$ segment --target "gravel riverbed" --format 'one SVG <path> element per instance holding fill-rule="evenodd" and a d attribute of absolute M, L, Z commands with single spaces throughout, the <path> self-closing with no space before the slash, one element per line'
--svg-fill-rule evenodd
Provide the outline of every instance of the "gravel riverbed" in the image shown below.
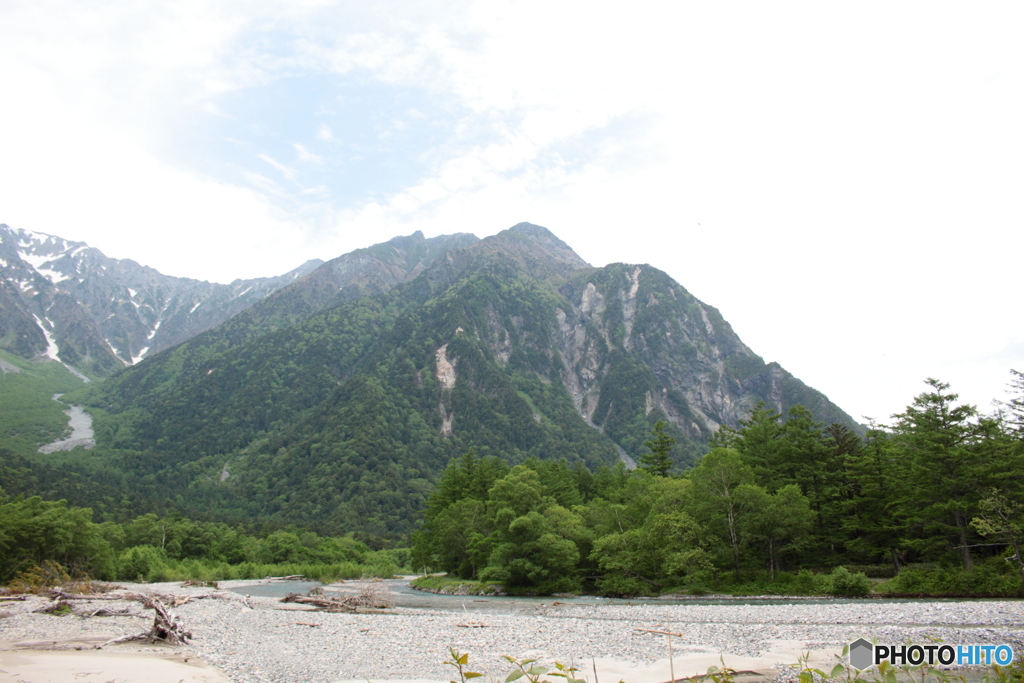
<path fill-rule="evenodd" d="M 214 590 L 165 583 L 130 587 L 159 594 L 192 595 L 193 599 L 175 609 L 195 638 L 188 647 L 176 649 L 221 668 L 232 681 L 260 683 L 331 682 L 346 680 L 449 680 L 455 672 L 443 663 L 450 647 L 470 654 L 471 668 L 495 677 L 510 670 L 500 655 L 527 656 L 589 665 L 592 657 L 647 665 L 667 657 L 665 637 L 637 630 L 667 630 L 683 635 L 673 640 L 674 657 L 702 654 L 760 657 L 782 649 L 834 651 L 862 636 L 882 643 L 935 642 L 993 644 L 1010 643 L 1020 655 L 1024 641 L 1024 601 L 793 601 L 787 604 L 612 604 L 604 605 L 560 603 L 557 598 L 512 606 L 508 600 L 492 611 L 472 597 L 465 598 L 474 607 L 417 608 L 399 607 L 367 613 L 326 613 L 267 597 L 247 597 L 239 593 L 221 593 L 220 599 L 195 599 Z M 129 607 L 136 616 L 93 617 L 53 616 L 32 612 L 47 601 L 34 597 L 24 602 L 0 603 L 0 641 L 15 647 L 88 647 L 107 638 L 147 631 L 154 615 L 136 602 L 103 603 L 110 608 Z M 114 646 L 141 652 L 168 652 L 168 648 L 139 645 Z M 223 582 L 220 588 L 233 588 L 249 582 Z M 358 591 L 358 583 L 347 582 L 341 588 Z"/>

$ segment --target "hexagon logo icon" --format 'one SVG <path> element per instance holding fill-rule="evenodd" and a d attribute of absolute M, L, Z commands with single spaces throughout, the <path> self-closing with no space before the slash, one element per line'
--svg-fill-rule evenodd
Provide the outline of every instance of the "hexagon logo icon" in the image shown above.
<path fill-rule="evenodd" d="M 862 638 L 860 638 L 849 645 L 849 661 L 851 666 L 859 671 L 865 670 L 874 664 L 874 648 L 870 642 Z"/>

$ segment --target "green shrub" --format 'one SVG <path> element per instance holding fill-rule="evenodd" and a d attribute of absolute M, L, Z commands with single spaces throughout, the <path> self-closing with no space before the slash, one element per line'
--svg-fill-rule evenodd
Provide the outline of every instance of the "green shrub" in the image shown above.
<path fill-rule="evenodd" d="M 398 567 L 392 563 L 388 562 L 383 562 L 381 563 L 370 566 L 367 576 L 381 578 L 392 578 L 398 571 Z"/>
<path fill-rule="evenodd" d="M 598 587 L 601 595 L 611 597 L 628 597 L 656 595 L 657 592 L 654 587 L 647 583 L 636 579 L 615 574 L 611 574 L 603 578 L 598 581 Z"/>
<path fill-rule="evenodd" d="M 827 578 L 825 585 L 825 593 L 836 596 L 854 597 L 865 596 L 871 592 L 871 580 L 862 573 L 851 573 L 844 567 L 840 566 L 835 568 Z"/>
<path fill-rule="evenodd" d="M 257 579 L 256 566 L 253 562 L 244 562 L 234 567 L 234 578 L 239 579 Z"/>
<path fill-rule="evenodd" d="M 893 564 L 871 565 L 848 565 L 845 566 L 852 573 L 862 573 L 871 578 L 890 579 L 896 576 L 896 570 Z"/>
<path fill-rule="evenodd" d="M 123 580 L 132 580 L 155 581 L 164 579 L 150 579 L 150 577 L 157 569 L 162 567 L 166 569 L 166 557 L 162 550 L 150 545 L 140 545 L 125 550 L 118 558 L 117 578 Z"/>
<path fill-rule="evenodd" d="M 927 568 L 905 567 L 891 580 L 877 585 L 877 591 L 885 593 L 917 595 L 922 594 L 945 596 L 996 596 L 1015 597 L 1021 594 L 1021 583 L 1018 576 L 1007 570 L 999 557 L 995 562 L 984 563 L 969 571 L 943 567 Z"/>
<path fill-rule="evenodd" d="M 806 569 L 801 569 L 791 583 L 793 595 L 815 595 L 828 592 L 829 584 L 829 577 L 816 574 Z"/>

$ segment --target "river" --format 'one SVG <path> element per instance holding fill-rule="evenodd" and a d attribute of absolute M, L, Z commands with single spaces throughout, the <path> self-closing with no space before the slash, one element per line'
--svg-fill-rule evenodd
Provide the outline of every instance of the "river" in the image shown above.
<path fill-rule="evenodd" d="M 39 453 L 49 454 L 58 451 L 68 451 L 78 447 L 89 449 L 95 447 L 94 432 L 92 426 L 92 418 L 84 409 L 78 406 L 71 406 L 65 412 L 69 419 L 69 426 L 73 429 L 70 436 L 43 446 L 38 449 Z M 52 400 L 59 401 L 62 394 L 55 394 Z"/>
<path fill-rule="evenodd" d="M 394 597 L 398 607 L 451 611 L 507 614 L 532 611 L 554 605 L 587 607 L 644 605 L 661 606 L 734 606 L 747 605 L 770 606 L 797 605 L 845 605 L 964 602 L 964 599 L 933 598 L 847 598 L 812 596 L 743 596 L 737 597 L 721 595 L 662 598 L 608 598 L 591 595 L 565 597 L 543 596 L 536 597 L 510 596 L 444 595 L 420 591 L 411 587 L 409 578 L 383 580 Z M 234 581 L 228 590 L 256 597 L 283 597 L 290 592 L 304 594 L 315 587 L 321 587 L 327 592 L 343 588 L 347 582 L 326 585 L 310 581 L 273 580 L 244 585 Z"/>

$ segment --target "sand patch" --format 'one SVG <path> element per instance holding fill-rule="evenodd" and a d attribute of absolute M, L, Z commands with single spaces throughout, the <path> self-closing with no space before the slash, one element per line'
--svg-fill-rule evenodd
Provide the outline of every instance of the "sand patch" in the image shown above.
<path fill-rule="evenodd" d="M 157 654 L 133 652 L 117 652 L 106 650 L 57 651 L 36 649 L 45 643 L 25 643 L 30 649 L 0 649 L 0 683 L 65 683 L 69 681 L 88 683 L 231 683 L 225 674 L 194 657 L 180 654 Z"/>

